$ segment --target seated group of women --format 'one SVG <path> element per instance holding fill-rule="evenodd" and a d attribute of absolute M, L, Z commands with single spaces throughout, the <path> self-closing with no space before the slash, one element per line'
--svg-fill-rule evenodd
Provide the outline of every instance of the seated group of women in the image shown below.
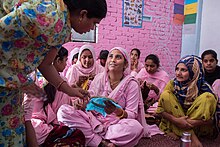
<path fill-rule="evenodd" d="M 217 99 L 210 85 L 204 79 L 204 71 L 201 59 L 193 55 L 184 57 L 176 64 L 175 71 L 175 78 L 171 80 L 166 72 L 160 68 L 160 62 L 158 57 L 153 54 L 147 56 L 145 60 L 145 64 L 143 68 L 135 71 L 137 74 L 131 74 L 132 67 L 134 63 L 126 50 L 120 47 L 113 47 L 110 51 L 104 68 L 95 62 L 95 53 L 94 48 L 90 45 L 83 45 L 79 51 L 78 61 L 68 69 L 65 80 L 73 86 L 82 88 L 88 90 L 90 96 L 76 102 L 76 98 L 70 97 L 63 93 L 57 90 L 49 83 L 44 88 L 48 97 L 46 101 L 35 98 L 30 103 L 34 104 L 32 114 L 27 113 L 31 118 L 39 145 L 45 145 L 52 141 L 54 143 L 79 144 L 87 146 L 136 146 L 142 137 L 150 137 L 155 134 L 162 134 L 163 132 L 176 140 L 183 132 L 187 131 L 192 134 L 192 142 L 193 146 L 202 146 L 198 138 L 201 136 L 212 136 L 216 135 L 216 128 L 212 122 L 216 119 L 213 119 L 216 111 Z M 148 102 L 153 99 L 153 103 L 158 102 L 156 113 L 163 117 L 159 126 L 160 130 L 156 128 L 156 125 L 150 126 L 146 124 L 143 99 Z M 96 96 L 109 98 L 120 106 L 120 108 L 110 101 L 104 101 L 104 111 L 108 114 L 104 116 L 96 111 L 86 111 L 85 108 L 91 97 L 98 97 Z M 54 65 L 58 72 L 62 72 L 66 65 L 67 55 L 60 57 L 60 52 L 66 48 L 62 48 L 54 62 Z M 65 132 L 62 132 L 62 137 L 56 134 L 61 132 L 60 127 L 67 127 Z M 71 138 L 79 138 L 73 141 L 68 140 L 68 134 L 71 129 Z M 208 125 L 205 128 L 201 125 Z"/>

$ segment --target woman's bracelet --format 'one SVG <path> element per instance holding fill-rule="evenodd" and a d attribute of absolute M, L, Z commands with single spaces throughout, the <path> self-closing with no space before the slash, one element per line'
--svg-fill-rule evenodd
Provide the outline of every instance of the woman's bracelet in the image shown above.
<path fill-rule="evenodd" d="M 117 117 L 119 117 L 121 119 L 124 117 L 125 113 L 125 112 L 122 108 L 122 114 L 118 116 L 118 114 Z"/>
<path fill-rule="evenodd" d="M 59 92 L 59 90 L 60 88 L 63 83 L 67 81 L 64 80 L 60 82 L 56 88 Z"/>

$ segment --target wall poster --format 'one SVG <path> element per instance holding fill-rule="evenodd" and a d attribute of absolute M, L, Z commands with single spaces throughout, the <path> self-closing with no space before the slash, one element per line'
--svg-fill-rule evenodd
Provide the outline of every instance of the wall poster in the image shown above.
<path fill-rule="evenodd" d="M 122 26 L 137 28 L 141 28 L 142 26 L 143 18 L 143 14 L 144 0 L 123 0 L 123 4 L 122 21 Z"/>

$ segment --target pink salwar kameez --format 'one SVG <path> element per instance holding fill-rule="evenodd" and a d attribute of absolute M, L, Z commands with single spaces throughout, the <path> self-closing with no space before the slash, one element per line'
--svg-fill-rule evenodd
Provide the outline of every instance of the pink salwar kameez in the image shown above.
<path fill-rule="evenodd" d="M 71 104 L 71 97 L 70 97 L 64 93 L 59 91 L 56 91 L 55 99 L 54 100 L 52 104 L 48 104 L 45 108 L 45 111 L 43 110 L 43 106 L 44 102 L 42 99 L 35 98 L 31 101 L 34 105 L 33 111 L 32 113 L 32 117 L 31 121 L 33 126 L 35 130 L 37 140 L 39 145 L 43 143 L 53 128 L 53 125 L 59 125 L 59 123 L 57 120 L 57 112 L 60 106 L 64 104 Z M 46 114 L 45 112 L 46 111 Z"/>

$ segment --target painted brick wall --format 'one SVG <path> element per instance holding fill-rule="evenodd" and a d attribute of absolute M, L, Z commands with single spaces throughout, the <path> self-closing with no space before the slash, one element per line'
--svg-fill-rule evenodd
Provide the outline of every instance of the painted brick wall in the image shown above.
<path fill-rule="evenodd" d="M 152 16 L 152 22 L 143 22 L 142 28 L 136 28 L 122 27 L 122 0 L 107 0 L 108 6 L 108 10 L 107 17 L 100 22 L 98 33 L 98 43 L 93 44 L 96 49 L 97 57 L 100 50 L 105 49 L 109 50 L 116 46 L 120 46 L 125 48 L 129 51 L 135 47 L 141 49 L 141 61 L 143 62 L 145 58 L 148 54 L 153 53 L 158 55 L 160 59 L 162 68 L 164 68 L 173 78 L 174 74 L 175 65 L 179 58 L 180 58 L 181 48 L 182 29 L 182 25 L 173 24 L 173 14 L 174 0 L 145 0 L 144 10 L 144 14 Z M 82 43 L 76 43 L 76 47 L 82 45 Z"/>

